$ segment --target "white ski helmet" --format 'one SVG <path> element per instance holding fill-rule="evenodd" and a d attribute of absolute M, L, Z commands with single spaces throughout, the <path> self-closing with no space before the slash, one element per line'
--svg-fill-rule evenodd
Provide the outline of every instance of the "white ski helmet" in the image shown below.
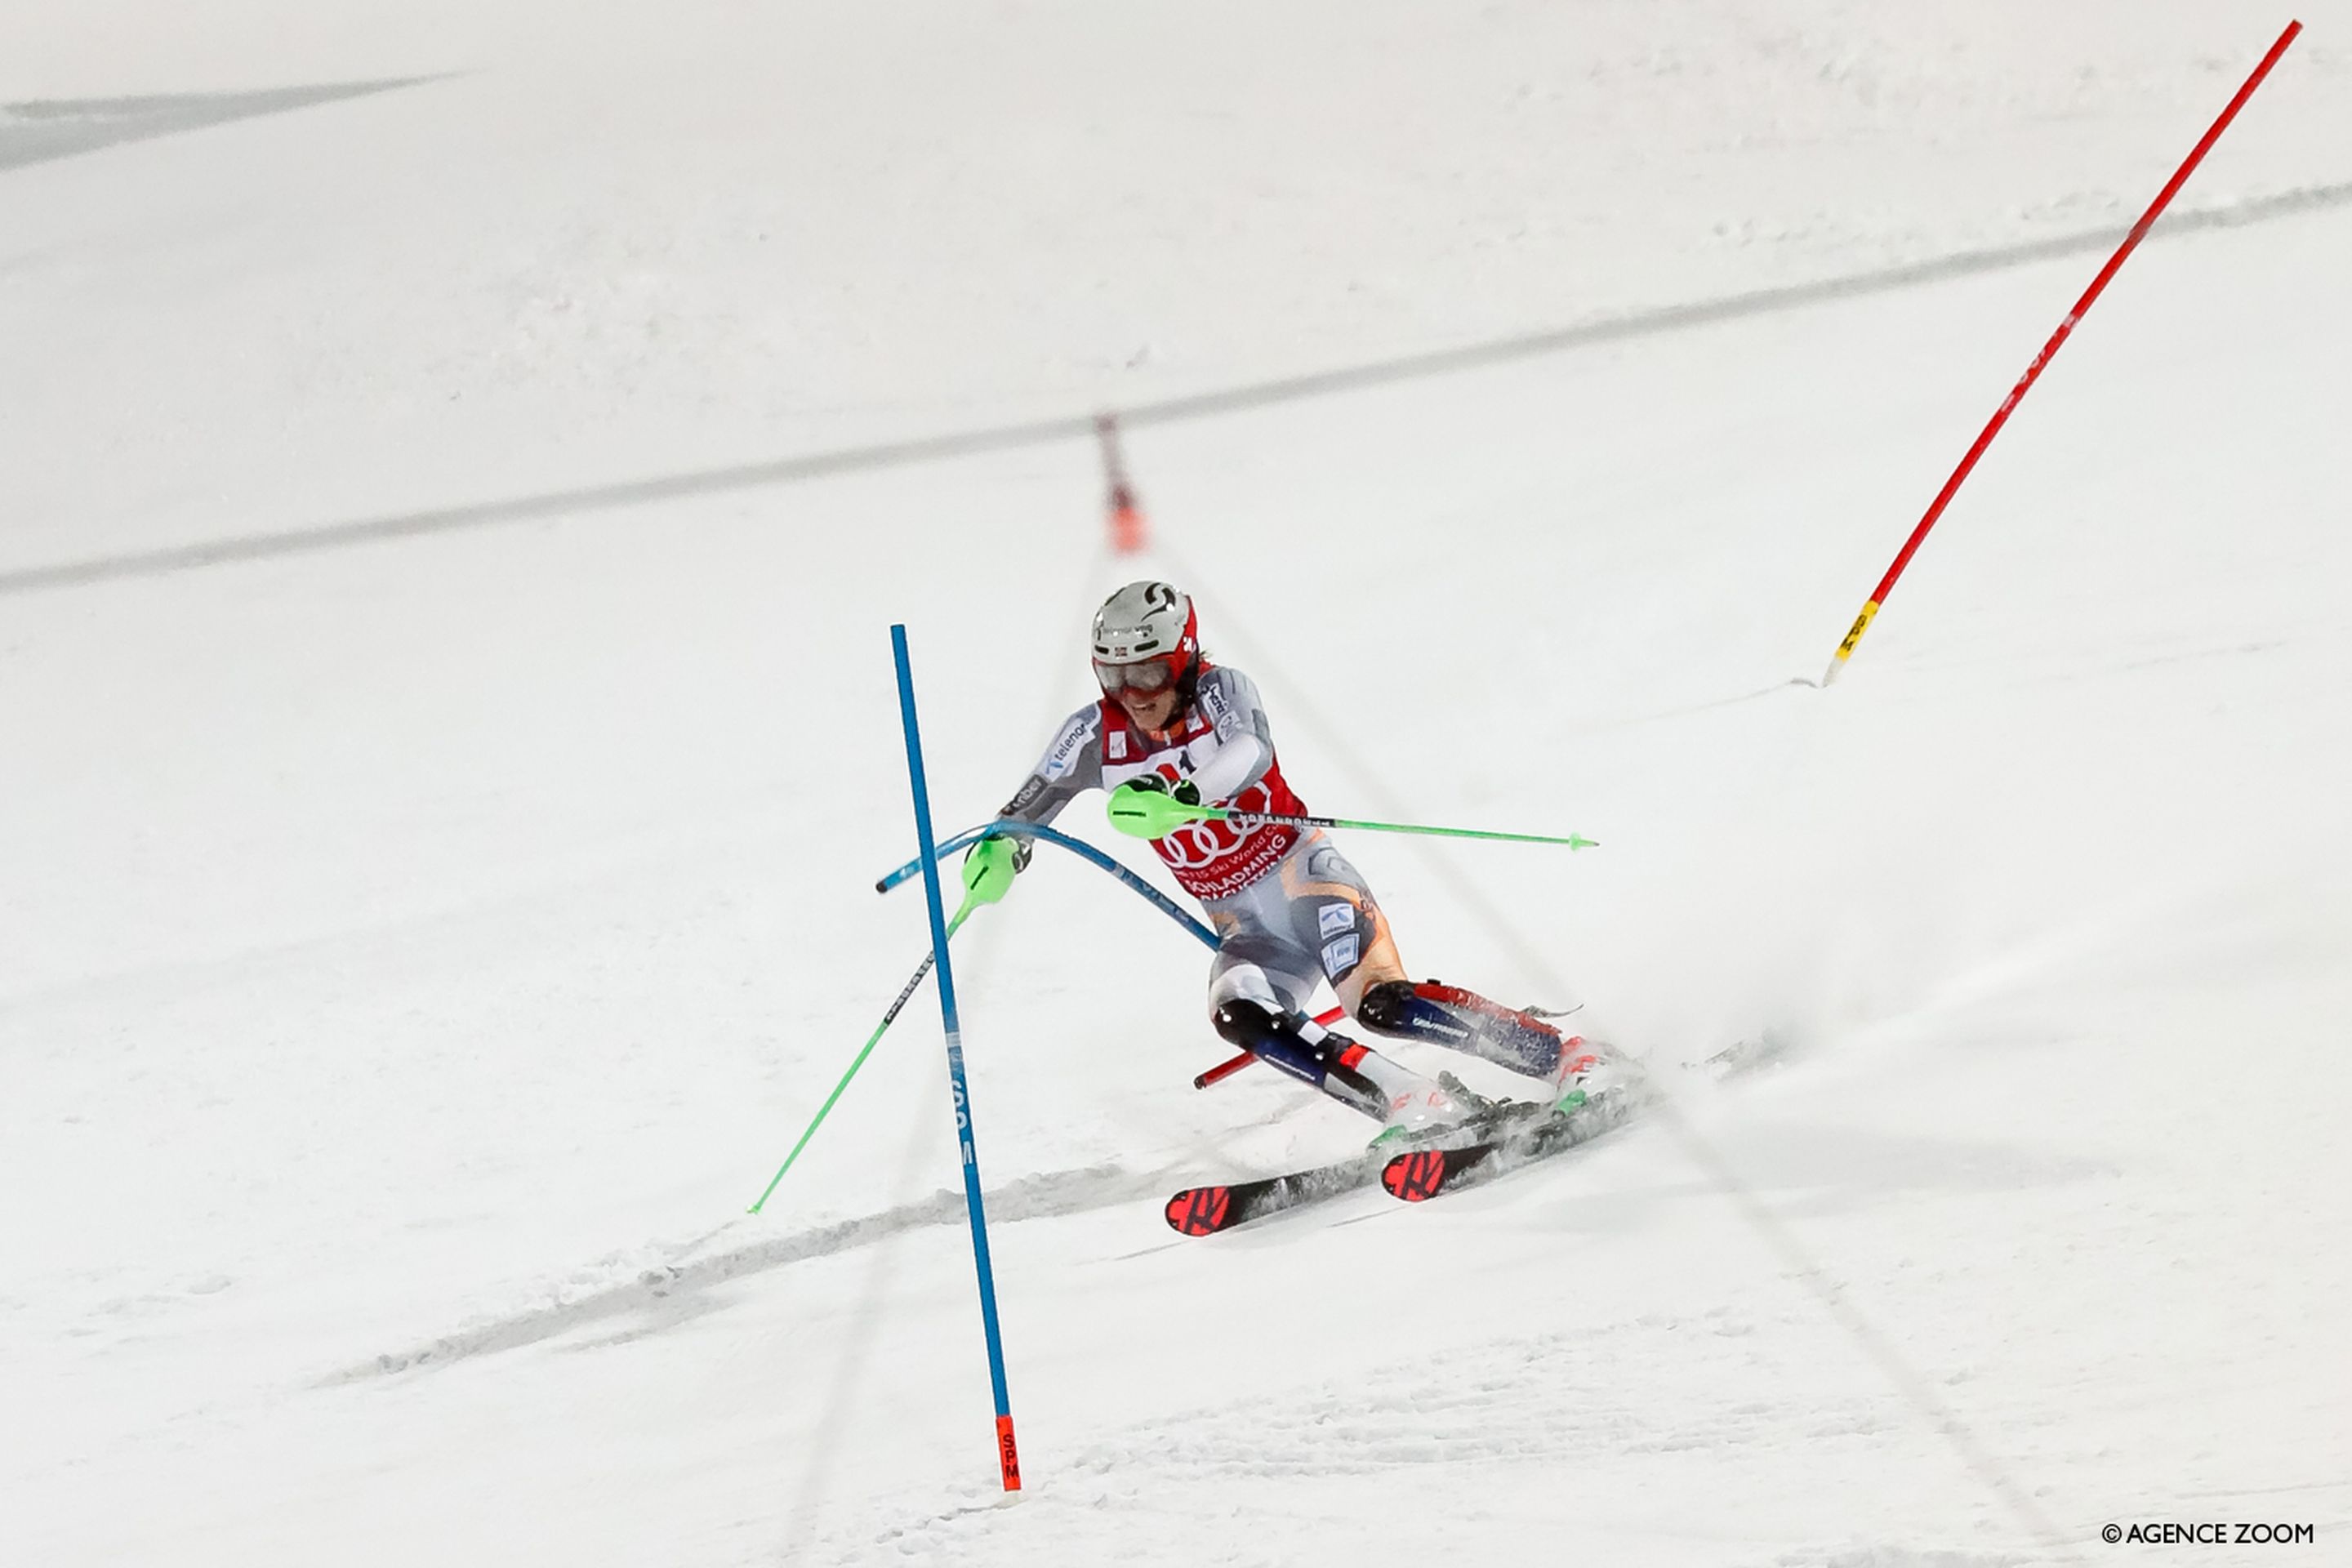
<path fill-rule="evenodd" d="M 1127 688 L 1154 692 L 1173 682 L 1181 685 L 1198 674 L 1199 658 L 1196 615 L 1190 596 L 1165 582 L 1141 581 L 1124 585 L 1107 599 L 1095 615 L 1092 630 L 1092 656 L 1097 680 L 1107 694 Z"/>

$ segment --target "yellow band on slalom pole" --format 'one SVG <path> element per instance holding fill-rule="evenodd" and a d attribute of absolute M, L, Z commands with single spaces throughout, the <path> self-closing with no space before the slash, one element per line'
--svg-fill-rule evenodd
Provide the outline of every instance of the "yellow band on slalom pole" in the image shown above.
<path fill-rule="evenodd" d="M 1822 682 L 1823 686 L 1829 685 L 1841 670 L 1874 617 L 1880 606 L 1878 600 L 1873 599 L 1866 602 L 1845 637 L 1837 649 Z"/>

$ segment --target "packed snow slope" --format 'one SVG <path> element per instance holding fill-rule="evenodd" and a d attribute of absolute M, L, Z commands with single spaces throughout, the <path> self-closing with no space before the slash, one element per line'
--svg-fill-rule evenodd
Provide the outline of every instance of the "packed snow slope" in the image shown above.
<path fill-rule="evenodd" d="M 0 23 L 0 1554 L 23 1563 L 1346 1563 L 1422 1561 L 1987 1566 L 2095 1559 L 2110 1521 L 2309 1524 L 2305 1544 L 2183 1548 L 2201 1563 L 2342 1561 L 2352 1529 L 2344 1021 L 2352 1015 L 2352 566 L 2340 441 L 2352 422 L 2352 5 L 2332 0 L 2026 403 L 1830 690 L 1814 678 L 1904 533 L 2062 311 L 2287 18 L 2222 4 L 1504 3 L 591 5 L 100 1 Z M 1210 650 L 1260 681 L 1290 776 L 1318 811 L 1592 836 L 1586 854 L 1346 835 L 1416 968 L 1514 999 L 1565 1002 L 1658 1069 L 1769 1027 L 1790 1056 L 1540 1171 L 1414 1209 L 1373 1194 L 1207 1243 L 1165 1230 L 1167 1190 L 1345 1152 L 1366 1126 L 1262 1068 L 1203 1094 L 1202 950 L 1110 880 L 1051 850 L 957 944 L 1025 1494 L 1002 1509 L 935 1006 L 912 1005 L 762 1216 L 742 1212 L 926 948 L 919 897 L 869 889 L 911 847 L 887 628 L 908 626 L 943 828 L 983 819 L 1089 687 L 1079 638 L 1102 593 L 1149 571 L 1195 591 Z M 1124 406 L 1155 553 L 1109 557 L 1087 414 Z"/>

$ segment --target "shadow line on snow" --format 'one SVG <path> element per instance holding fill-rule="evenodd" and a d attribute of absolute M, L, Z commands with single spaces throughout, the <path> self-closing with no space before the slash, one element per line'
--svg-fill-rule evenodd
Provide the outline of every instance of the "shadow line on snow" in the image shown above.
<path fill-rule="evenodd" d="M 406 1372 L 448 1366 L 476 1356 L 520 1349 L 561 1337 L 588 1326 L 620 1320 L 603 1336 L 572 1348 L 592 1349 L 625 1343 L 681 1326 L 729 1305 L 710 1293 L 733 1280 L 867 1246 L 909 1231 L 962 1224 L 966 1210 L 961 1189 L 941 1189 L 927 1198 L 836 1224 L 761 1241 L 694 1260 L 645 1270 L 629 1279 L 571 1299 L 485 1321 L 402 1351 L 383 1353 L 318 1379 L 318 1386 L 343 1385 Z M 984 1194 L 992 1224 L 1081 1214 L 1158 1195 L 1170 1176 L 1160 1171 L 1136 1173 L 1109 1163 L 1026 1176 Z"/>
<path fill-rule="evenodd" d="M 247 90 L 64 100 L 31 100 L 0 104 L 0 171 L 89 153 L 121 144 L 185 132 L 242 119 L 278 113 L 416 85 L 441 79 L 429 76 Z"/>
<path fill-rule="evenodd" d="M 0 595 L 85 585 L 561 516 L 584 510 L 628 507 L 1074 440 L 1095 440 L 1095 416 L 1089 413 L 854 447 L 760 462 L 390 514 L 310 528 L 252 534 L 0 572 Z M 2103 229 L 1949 255 L 1836 278 L 1612 316 L 1570 326 L 1126 406 L 1118 412 L 1129 428 L 1227 415 L 1882 293 L 2109 248 L 2119 237 L 2116 230 Z M 2151 233 L 2151 240 L 2292 216 L 2352 202 L 2352 182 L 2292 190 L 2221 207 L 2169 215 Z"/>

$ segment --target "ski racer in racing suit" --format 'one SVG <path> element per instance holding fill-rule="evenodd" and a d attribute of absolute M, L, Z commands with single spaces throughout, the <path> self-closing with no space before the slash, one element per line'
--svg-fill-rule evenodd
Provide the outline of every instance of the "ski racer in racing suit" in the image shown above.
<path fill-rule="evenodd" d="M 1385 917 L 1362 877 L 1318 828 L 1242 819 L 1195 819 L 1150 842 L 1181 885 L 1201 901 L 1220 943 L 1211 967 L 1208 1006 L 1222 1037 L 1384 1124 L 1380 1139 L 1419 1141 L 1444 1133 L 1474 1114 L 1471 1100 L 1311 1019 L 1308 1006 L 1318 982 L 1328 982 L 1346 1011 L 1371 1032 L 1460 1049 L 1568 1091 L 1594 1064 L 1583 1043 L 1536 1017 L 1451 985 L 1409 979 Z M 1166 583 L 1139 581 L 1112 594 L 1093 620 L 1093 658 L 1102 699 L 1069 717 L 1030 776 L 999 814 L 1000 820 L 1047 824 L 1082 791 L 1168 791 L 1184 802 L 1278 816 L 1305 816 L 1306 807 L 1284 778 L 1257 689 L 1244 674 L 1202 658 L 1191 599 Z M 966 856 L 963 882 L 979 902 L 1000 899 L 1029 856 L 1030 842 L 1007 836 L 981 840 Z"/>

